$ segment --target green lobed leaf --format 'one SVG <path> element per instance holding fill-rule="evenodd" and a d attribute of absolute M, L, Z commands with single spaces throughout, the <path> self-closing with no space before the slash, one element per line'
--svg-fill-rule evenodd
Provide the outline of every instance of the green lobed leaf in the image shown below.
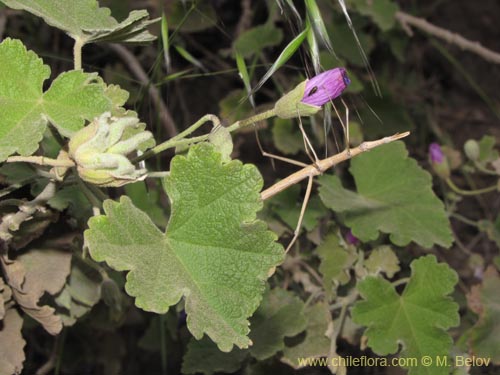
<path fill-rule="evenodd" d="M 304 313 L 304 303 L 290 292 L 280 288 L 276 288 L 272 290 L 267 290 L 259 307 L 250 320 L 251 324 L 250 338 L 253 344 L 249 349 L 244 350 L 237 348 L 228 353 L 221 352 L 213 342 L 206 337 L 198 341 L 192 339 L 188 345 L 188 350 L 183 360 L 183 373 L 193 373 L 200 372 L 208 375 L 217 372 L 233 372 L 240 368 L 241 364 L 250 354 L 260 361 L 269 358 L 285 348 L 284 339 L 298 334 L 306 328 L 306 317 Z"/>
<path fill-rule="evenodd" d="M 304 144 L 303 137 L 299 130 L 297 125 L 293 123 L 291 119 L 283 119 L 276 117 L 273 121 L 273 126 L 272 130 L 273 140 L 276 147 L 279 151 L 285 154 L 297 154 L 299 151 L 304 150 Z"/>
<path fill-rule="evenodd" d="M 498 298 L 498 292 L 500 289 L 500 278 L 498 272 L 491 265 L 484 274 L 484 278 L 482 284 L 478 286 L 473 286 L 472 293 L 476 292 L 479 296 L 479 319 L 475 325 L 468 331 L 465 334 L 473 354 L 479 357 L 490 358 L 494 364 L 500 364 L 500 304 Z"/>
<path fill-rule="evenodd" d="M 297 225 L 300 216 L 300 212 L 302 204 L 301 189 L 300 185 L 295 185 L 281 192 L 270 199 L 268 205 L 272 210 L 276 214 L 291 228 L 294 229 Z M 317 226 L 320 219 L 322 217 L 327 213 L 327 210 L 318 197 L 313 197 L 309 200 L 307 209 L 304 214 L 303 219 L 303 226 L 306 231 L 311 231 Z"/>
<path fill-rule="evenodd" d="M 55 79 L 50 88 L 44 94 L 42 90 L 43 82 L 50 76 L 50 70 L 32 51 L 27 51 L 24 45 L 19 41 L 8 38 L 0 44 L 0 64 L 2 68 L 0 75 L 0 104 L 2 108 L 0 134 L 0 161 L 16 152 L 22 155 L 30 155 L 36 150 L 45 130 L 49 119 L 63 136 L 69 136 L 82 127 L 84 122 L 110 109 L 110 100 L 105 96 L 102 83 L 97 80 L 97 75 L 84 73 L 80 71 L 72 71 L 63 73 Z"/>
<path fill-rule="evenodd" d="M 168 26 L 170 30 L 179 30 L 185 32 L 198 32 L 217 26 L 217 14 L 211 2 L 192 0 L 184 0 L 180 1 L 174 1 L 168 4 L 169 6 L 165 7 L 166 15 L 169 21 Z"/>
<path fill-rule="evenodd" d="M 375 240 L 381 232 L 390 234 L 391 241 L 396 245 L 404 246 L 413 241 L 427 249 L 436 244 L 449 248 L 453 241 L 450 225 L 442 201 L 432 192 L 432 182 L 430 174 L 421 168 L 414 159 L 409 158 L 403 142 L 395 142 L 375 149 L 369 153 L 363 154 L 352 160 L 350 171 L 354 178 L 358 193 L 343 188 L 339 179 L 334 176 L 324 176 L 320 178 L 320 196 L 326 206 L 335 211 L 343 214 L 344 223 L 351 228 L 354 235 L 363 241 Z"/>
<path fill-rule="evenodd" d="M 392 278 L 400 269 L 399 264 L 399 260 L 393 250 L 388 246 L 384 245 L 374 249 L 370 254 L 367 260 L 365 260 L 364 265 L 370 274 L 377 274 L 382 272 L 386 274 L 388 278 Z"/>
<path fill-rule="evenodd" d="M 401 346 L 400 357 L 416 358 L 419 363 L 423 356 L 429 356 L 434 359 L 438 357 L 443 358 L 449 355 L 453 339 L 447 334 L 446 330 L 459 324 L 458 305 L 448 295 L 453 291 L 458 279 L 457 274 L 444 263 L 438 263 L 434 255 L 428 255 L 412 262 L 411 266 L 412 272 L 411 277 L 402 294 L 398 295 L 391 283 L 380 277 L 370 276 L 359 282 L 357 286 L 363 301 L 358 301 L 352 309 L 352 315 L 354 322 L 368 327 L 364 335 L 368 337 L 368 346 L 376 353 L 380 355 L 396 354 Z M 408 375 L 444 375 L 449 373 L 449 368 L 442 366 L 438 366 L 434 363 L 428 367 L 422 366 L 410 367 Z"/>
<path fill-rule="evenodd" d="M 361 67 L 364 67 L 365 63 L 359 49 L 356 39 L 353 34 L 352 31 L 346 23 L 344 19 L 336 20 L 333 23 L 329 23 L 327 27 L 328 33 L 331 36 L 332 42 L 336 49 L 339 55 L 351 64 Z M 362 49 L 368 54 L 371 52 L 376 45 L 372 36 L 360 29 L 359 38 L 359 42 Z"/>
<path fill-rule="evenodd" d="M 146 214 L 135 207 L 128 197 L 121 197 L 120 202 L 104 201 L 104 209 L 106 214 L 89 219 L 89 229 L 85 233 L 85 239 L 94 260 L 105 261 L 116 270 L 131 270 L 127 276 L 126 291 L 136 298 L 136 305 L 145 310 L 163 313 L 185 296 L 185 310 L 188 315 L 187 326 L 196 339 L 200 339 L 205 332 L 223 351 L 230 351 L 234 344 L 244 349 L 250 344 L 247 318 L 258 308 L 268 271 L 283 260 L 283 248 L 275 242 L 275 235 L 267 229 L 265 223 L 255 219 L 256 212 L 262 208 L 259 192 L 263 183 L 260 174 L 253 165 L 243 165 L 238 160 L 223 164 L 220 156 L 210 144 L 200 144 L 191 148 L 187 156 L 175 156 L 171 164 L 171 174 L 165 181 L 166 190 L 172 204 L 171 217 L 165 234 L 159 231 Z"/>
<path fill-rule="evenodd" d="M 119 23 L 116 19 L 110 16 L 110 8 L 101 8 L 96 0 L 67 1 L 63 0 L 32 0 L 28 2 L 19 0 L 0 0 L 13 9 L 24 10 L 42 18 L 48 24 L 66 32 L 71 38 L 80 40 L 84 43 L 101 41 L 131 43 L 145 43 L 157 39 L 146 30 L 149 25 L 158 21 L 160 19 L 148 20 L 148 12 L 144 10 L 135 10 L 130 13 L 127 19 Z"/>
<path fill-rule="evenodd" d="M 299 298 L 295 297 L 292 293 L 280 288 L 276 288 L 266 293 L 259 308 L 252 317 L 251 322 L 251 330 L 250 337 L 253 343 L 250 349 L 250 354 L 258 360 L 263 360 L 272 356 L 285 347 L 284 338 L 293 336 L 303 331 L 306 327 L 306 319 L 303 312 L 304 304 Z"/>
<path fill-rule="evenodd" d="M 296 345 L 291 347 L 287 347 L 283 350 L 284 354 L 281 360 L 296 369 L 303 367 L 299 362 L 299 358 L 315 358 L 328 356 L 330 349 L 331 340 L 326 335 L 329 326 L 332 322 L 328 304 L 321 302 L 307 307 L 304 311 L 307 320 L 306 335 L 303 341 Z"/>
<path fill-rule="evenodd" d="M 280 44 L 283 38 L 283 33 L 281 29 L 276 27 L 272 22 L 268 22 L 268 23 L 251 28 L 242 33 L 235 41 L 233 47 L 234 50 L 245 58 L 249 58 L 263 50 L 264 48 L 276 46 Z"/>
<path fill-rule="evenodd" d="M 488 135 L 484 135 L 478 142 L 479 146 L 479 161 L 484 163 L 492 161 L 498 159 L 499 155 L 498 151 L 494 149 L 496 142 L 496 138 L 492 136 Z"/>
<path fill-rule="evenodd" d="M 317 255 L 321 258 L 321 263 L 319 267 L 319 270 L 323 277 L 323 284 L 326 296 L 331 300 L 334 295 L 333 291 L 337 288 L 338 285 L 343 285 L 349 282 L 351 278 L 349 272 L 350 269 L 356 260 L 357 258 L 356 252 L 351 248 L 346 250 L 341 246 L 339 237 L 335 234 L 329 234 L 316 250 Z"/>
<path fill-rule="evenodd" d="M 395 23 L 395 14 L 399 9 L 398 5 L 391 0 L 378 0 L 374 1 L 358 0 L 353 0 L 357 10 L 362 14 L 371 17 L 375 23 L 379 26 L 382 31 L 387 31 L 394 27 Z"/>
<path fill-rule="evenodd" d="M 143 180 L 135 183 L 125 185 L 124 187 L 126 194 L 132 201 L 135 206 L 148 214 L 148 215 L 156 225 L 162 228 L 166 228 L 168 217 L 160 202 L 160 192 L 152 186 L 148 186 Z"/>

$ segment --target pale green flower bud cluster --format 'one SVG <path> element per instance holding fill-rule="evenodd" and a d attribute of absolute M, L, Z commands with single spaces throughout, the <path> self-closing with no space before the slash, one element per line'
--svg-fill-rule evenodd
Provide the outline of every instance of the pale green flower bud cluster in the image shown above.
<path fill-rule="evenodd" d="M 108 112 L 96 118 L 87 126 L 76 133 L 70 140 L 68 155 L 76 163 L 78 174 L 83 180 L 99 186 L 108 187 L 117 187 L 129 183 L 142 180 L 146 177 L 146 169 L 136 168 L 126 156 L 137 150 L 145 143 L 151 143 L 153 136 L 151 132 L 141 130 L 138 118 L 133 116 L 115 118 Z M 137 129 L 135 133 L 131 135 L 130 128 Z"/>

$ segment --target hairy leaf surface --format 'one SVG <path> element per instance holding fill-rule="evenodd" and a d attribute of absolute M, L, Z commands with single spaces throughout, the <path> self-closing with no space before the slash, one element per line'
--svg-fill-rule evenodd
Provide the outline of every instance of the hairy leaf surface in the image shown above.
<path fill-rule="evenodd" d="M 378 148 L 354 158 L 351 164 L 350 171 L 354 178 L 358 193 L 343 188 L 339 179 L 334 176 L 323 176 L 320 180 L 320 196 L 326 206 L 337 212 L 342 213 L 345 224 L 351 228 L 354 235 L 363 241 L 376 240 L 380 232 L 390 234 L 391 241 L 396 245 L 404 246 L 413 241 L 427 249 L 436 244 L 446 247 L 451 246 L 453 239 L 448 219 L 442 201 L 432 192 L 432 183 L 430 174 L 419 167 L 414 159 L 409 158 L 403 142 L 395 142 Z"/>
<path fill-rule="evenodd" d="M 106 41 L 133 43 L 143 43 L 152 41 L 156 38 L 147 31 L 147 26 L 158 20 L 148 20 L 149 16 L 147 10 L 132 11 L 126 19 L 120 23 L 110 15 L 110 8 L 101 8 L 96 0 L 81 0 L 77 1 L 55 0 L 32 0 L 28 1 L 12 0 L 0 0 L 11 8 L 25 10 L 44 19 L 46 23 L 63 31 L 73 38 L 81 40 L 84 44 L 89 42 Z"/>
<path fill-rule="evenodd" d="M 402 294 L 398 295 L 391 283 L 380 277 L 370 276 L 358 283 L 358 290 L 365 301 L 358 301 L 352 310 L 352 314 L 354 322 L 368 327 L 364 334 L 368 337 L 368 344 L 378 355 L 385 355 L 397 353 L 401 344 L 400 356 L 408 358 L 415 358 L 419 361 L 425 356 L 444 358 L 449 355 L 453 339 L 447 334 L 446 330 L 459 324 L 458 305 L 448 296 L 453 290 L 458 278 L 457 274 L 444 263 L 438 264 L 434 255 L 428 255 L 411 262 L 412 275 Z M 432 366 L 427 367 L 421 366 L 409 368 L 409 375 L 444 375 L 449 373 L 449 369 L 444 366 L 436 366 L 435 361 Z"/>
<path fill-rule="evenodd" d="M 187 157 L 178 155 L 172 160 L 170 175 L 165 181 L 166 190 L 172 204 L 170 220 L 165 235 L 157 228 L 146 214 L 135 207 L 129 198 L 122 197 L 119 203 L 108 200 L 104 204 L 105 215 L 92 218 L 89 222 L 89 228 L 84 235 L 93 259 L 105 261 L 116 270 L 129 270 L 126 287 L 127 292 L 136 298 L 136 305 L 146 310 L 163 313 L 185 296 L 185 309 L 188 315 L 187 324 L 192 334 L 199 340 L 205 332 L 224 351 L 230 351 L 234 343 L 241 348 L 249 347 L 248 318 L 258 307 L 269 270 L 280 263 L 283 257 L 282 247 L 276 243 L 274 234 L 266 229 L 266 224 L 256 219 L 256 213 L 262 206 L 259 194 L 263 180 L 254 165 L 244 165 L 237 161 L 222 163 L 220 154 L 216 153 L 211 145 L 201 144 L 191 148 Z"/>
<path fill-rule="evenodd" d="M 22 155 L 31 155 L 37 148 L 49 121 L 65 136 L 70 136 L 84 125 L 84 120 L 90 120 L 94 117 L 110 109 L 111 104 L 109 99 L 104 95 L 104 86 L 98 79 L 96 74 L 88 74 L 81 71 L 71 71 L 63 73 L 55 79 L 50 88 L 44 93 L 42 87 L 44 81 L 50 76 L 50 70 L 36 54 L 31 51 L 27 51 L 24 45 L 19 41 L 8 38 L 0 44 L 0 101 L 2 109 L 0 116 L 2 124 L 0 128 L 0 162 L 10 155 L 16 152 Z"/>

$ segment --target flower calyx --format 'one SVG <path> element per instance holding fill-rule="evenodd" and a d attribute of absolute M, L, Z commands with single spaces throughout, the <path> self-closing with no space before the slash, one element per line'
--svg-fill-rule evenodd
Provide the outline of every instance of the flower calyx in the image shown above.
<path fill-rule="evenodd" d="M 107 112 L 95 118 L 91 123 L 74 134 L 69 143 L 68 155 L 75 162 L 79 176 L 85 181 L 103 187 L 117 187 L 145 179 L 146 175 L 146 169 L 136 168 L 127 157 L 131 153 L 143 148 L 145 144 L 150 147 L 154 144 L 152 132 L 142 130 L 144 126 L 139 123 L 139 119 L 135 116 L 113 117 Z"/>

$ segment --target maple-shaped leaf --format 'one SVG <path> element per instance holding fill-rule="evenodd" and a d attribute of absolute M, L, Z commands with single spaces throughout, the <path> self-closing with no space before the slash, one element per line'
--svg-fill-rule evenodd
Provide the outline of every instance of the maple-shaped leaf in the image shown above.
<path fill-rule="evenodd" d="M 427 249 L 436 244 L 449 248 L 453 241 L 450 225 L 443 203 L 433 192 L 431 175 L 420 167 L 414 159 L 409 158 L 403 142 L 393 142 L 358 156 L 352 160 L 350 170 L 354 178 L 358 193 L 343 188 L 338 177 L 326 175 L 320 178 L 320 196 L 326 206 L 341 214 L 346 225 L 352 229 L 352 233 L 362 241 L 376 240 L 380 232 L 389 233 L 391 241 L 396 245 L 404 246 L 413 241 Z"/>
<path fill-rule="evenodd" d="M 99 7 L 97 0 L 81 0 L 77 1 L 57 0 L 32 0 L 28 1 L 14 0 L 0 0 L 6 5 L 14 9 L 25 10 L 44 19 L 46 23 L 66 32 L 69 36 L 76 40 L 80 40 L 83 44 L 102 41 L 130 43 L 145 43 L 157 39 L 146 30 L 149 25 L 159 20 L 148 20 L 149 15 L 146 10 L 133 10 L 126 19 L 120 23 L 114 18 L 110 16 L 111 12 L 109 8 Z"/>
<path fill-rule="evenodd" d="M 232 373 L 238 369 L 249 354 L 261 361 L 270 357 L 285 348 L 284 339 L 298 334 L 306 328 L 306 317 L 304 313 L 304 303 L 290 292 L 280 288 L 266 291 L 259 307 L 250 320 L 251 324 L 250 338 L 253 344 L 250 348 L 244 350 L 237 348 L 228 353 L 221 352 L 211 340 L 205 337 L 201 340 L 191 340 L 183 360 L 183 373 L 195 373 L 200 372 L 208 375 L 218 372 Z"/>
<path fill-rule="evenodd" d="M 493 266 L 489 266 L 485 273 L 482 284 L 477 286 L 473 286 L 471 292 L 468 296 L 469 302 L 472 297 L 476 297 L 477 305 L 474 309 L 479 315 L 479 319 L 475 325 L 464 334 L 474 355 L 479 357 L 490 358 L 496 364 L 500 364 L 500 304 L 499 300 L 500 280 L 500 276 Z"/>
<path fill-rule="evenodd" d="M 51 87 L 44 93 L 42 87 L 44 82 L 50 75 L 50 70 L 34 52 L 26 50 L 25 46 L 20 41 L 7 38 L 0 45 L 0 102 L 1 109 L 0 118 L 1 122 L 0 131 L 0 162 L 10 155 L 16 152 L 22 155 L 30 155 L 38 149 L 38 144 L 42 139 L 49 120 L 63 136 L 70 136 L 84 125 L 85 120 L 89 120 L 111 108 L 111 102 L 104 94 L 104 86 L 95 74 L 90 74 L 79 71 L 71 71 L 63 73 L 53 81 Z"/>
<path fill-rule="evenodd" d="M 126 291 L 136 298 L 136 305 L 145 310 L 164 313 L 184 296 L 188 330 L 199 340 L 205 332 L 224 351 L 230 351 L 234 343 L 241 348 L 246 348 L 250 344 L 248 318 L 258 307 L 269 270 L 279 264 L 283 258 L 283 247 L 275 242 L 276 238 L 267 228 L 264 222 L 256 219 L 256 212 L 262 208 L 259 191 L 262 187 L 262 178 L 255 166 L 235 161 L 223 164 L 220 156 L 210 144 L 200 144 L 191 148 L 187 156 L 175 156 L 171 163 L 170 175 L 165 181 L 165 188 L 171 202 L 171 216 L 165 233 L 161 232 L 146 214 L 134 206 L 129 198 L 121 197 L 120 202 L 104 201 L 105 214 L 89 219 L 89 229 L 85 233 L 85 239 L 94 260 L 105 261 L 116 270 L 131 270 L 127 276 Z"/>
<path fill-rule="evenodd" d="M 458 280 L 457 274 L 444 263 L 439 264 L 433 254 L 419 258 L 411 263 L 412 272 L 410 280 L 400 296 L 390 282 L 380 277 L 369 276 L 358 283 L 357 287 L 364 301 L 358 301 L 352 310 L 352 314 L 354 322 L 368 327 L 364 333 L 368 338 L 368 346 L 376 353 L 380 355 L 387 355 L 397 353 L 401 345 L 400 357 L 416 358 L 419 363 L 424 356 L 429 356 L 434 360 L 432 365 L 428 367 L 422 366 L 410 367 L 409 375 L 444 375 L 449 373 L 448 367 L 436 365 L 435 358 L 446 358 L 449 354 L 453 339 L 447 334 L 446 330 L 459 324 L 458 306 L 449 296 Z"/>

